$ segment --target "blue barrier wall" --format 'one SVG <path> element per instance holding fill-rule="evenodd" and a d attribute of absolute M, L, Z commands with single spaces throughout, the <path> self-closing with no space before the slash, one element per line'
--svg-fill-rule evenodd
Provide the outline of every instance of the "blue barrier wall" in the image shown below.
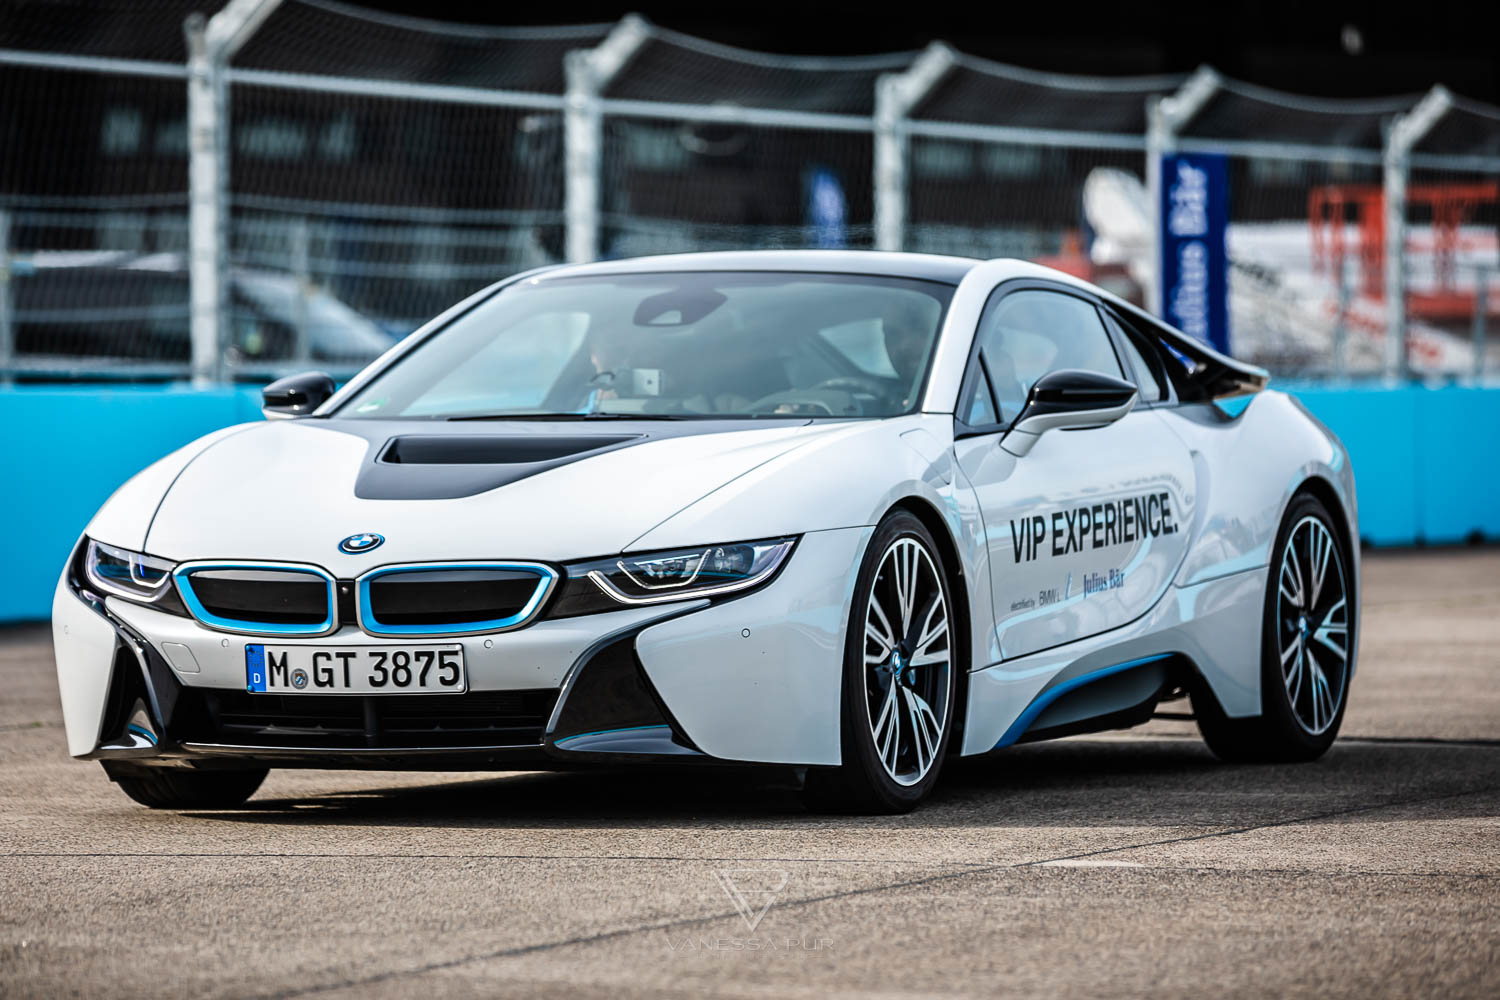
<path fill-rule="evenodd" d="M 6 483 L 0 494 L 0 521 L 7 529 L 5 573 L 0 580 L 0 622 L 48 617 L 51 593 L 69 549 L 91 516 L 116 487 L 149 463 L 212 429 L 259 418 L 257 389 L 225 388 L 198 391 L 179 387 L 88 387 L 0 389 L 0 431 Z M 1349 388 L 1278 386 L 1292 392 L 1341 437 L 1350 450 L 1358 484 L 1362 536 L 1373 545 L 1458 543 L 1477 537 L 1500 539 L 1500 388 L 1353 387 Z"/>
<path fill-rule="evenodd" d="M 6 529 L 5 575 L 0 581 L 0 621 L 43 619 L 50 615 L 51 594 L 68 553 L 91 516 L 116 488 L 149 463 L 214 429 L 259 418 L 259 389 L 221 388 L 206 390 L 159 386 L 95 387 L 20 387 L 0 389 L 0 434 L 6 483 L 0 494 L 0 524 Z"/>
<path fill-rule="evenodd" d="M 1395 387 L 1303 387 L 1289 385 L 1276 387 L 1293 393 L 1343 440 L 1351 455 L 1358 492 L 1361 536 L 1374 545 L 1454 544 L 1477 540 L 1500 541 L 1500 388 L 1449 386 L 1428 388 L 1418 385 Z"/>

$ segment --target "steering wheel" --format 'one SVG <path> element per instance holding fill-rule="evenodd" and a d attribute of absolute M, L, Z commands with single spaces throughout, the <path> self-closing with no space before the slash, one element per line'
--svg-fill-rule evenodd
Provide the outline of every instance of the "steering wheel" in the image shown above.
<path fill-rule="evenodd" d="M 862 392 L 884 400 L 889 397 L 892 387 L 878 379 L 860 376 L 838 376 L 822 381 L 811 388 L 815 391 L 820 390 L 836 390 L 848 392 Z"/>

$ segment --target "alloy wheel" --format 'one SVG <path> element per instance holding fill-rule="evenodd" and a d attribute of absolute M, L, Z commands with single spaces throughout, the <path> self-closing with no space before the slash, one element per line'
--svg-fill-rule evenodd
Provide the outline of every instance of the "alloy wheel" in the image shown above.
<path fill-rule="evenodd" d="M 949 614 L 939 570 L 929 552 L 915 537 L 896 538 L 883 555 L 868 596 L 863 649 L 867 717 L 877 756 L 889 777 L 906 787 L 917 783 L 932 770 L 943 741 L 953 689 Z"/>
<path fill-rule="evenodd" d="M 1276 625 L 1282 680 L 1294 716 L 1305 731 L 1316 736 L 1326 732 L 1337 717 L 1347 687 L 1349 652 L 1349 622 L 1347 584 L 1340 549 L 1325 523 L 1310 515 L 1299 520 L 1289 534 L 1281 556 L 1276 603 Z"/>

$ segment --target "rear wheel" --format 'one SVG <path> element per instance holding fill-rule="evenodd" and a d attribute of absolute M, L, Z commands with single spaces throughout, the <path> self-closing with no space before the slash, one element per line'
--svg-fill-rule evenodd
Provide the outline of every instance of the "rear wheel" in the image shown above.
<path fill-rule="evenodd" d="M 896 813 L 912 810 L 934 786 L 947 750 L 955 713 L 956 687 L 952 605 L 947 576 L 936 543 L 919 519 L 903 510 L 888 517 L 877 527 L 859 572 L 846 643 L 841 720 L 842 766 L 809 771 L 806 787 L 811 805 L 855 812 Z"/>
<path fill-rule="evenodd" d="M 1199 728 L 1211 750 L 1222 759 L 1233 761 L 1306 761 L 1319 757 L 1332 745 L 1342 721 L 1347 699 L 1353 621 L 1348 560 L 1326 510 L 1317 499 L 1305 494 L 1294 500 L 1279 531 L 1270 566 L 1262 629 L 1262 715 L 1247 719 L 1226 718 L 1211 692 L 1200 688 L 1192 700 Z"/>
<path fill-rule="evenodd" d="M 127 769 L 105 762 L 105 771 L 130 798 L 148 807 L 161 809 L 226 808 L 238 806 L 251 797 L 267 776 L 268 769 L 225 771 L 199 771 L 138 767 Z"/>

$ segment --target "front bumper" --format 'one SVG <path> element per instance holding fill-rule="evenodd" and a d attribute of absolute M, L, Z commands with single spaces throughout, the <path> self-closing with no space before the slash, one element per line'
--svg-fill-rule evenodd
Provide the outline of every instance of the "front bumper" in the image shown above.
<path fill-rule="evenodd" d="M 769 586 L 714 605 L 702 600 L 536 622 L 517 631 L 462 637 L 470 691 L 464 695 L 374 696 L 252 695 L 245 692 L 244 645 L 259 639 L 212 630 L 194 621 L 112 598 L 97 606 L 75 594 L 64 575 L 53 599 L 54 644 L 70 754 L 83 758 L 129 758 L 148 764 L 191 766 L 298 766 L 443 769 L 543 767 L 658 759 L 818 765 L 839 763 L 839 707 L 844 633 L 854 578 L 870 529 L 856 528 L 810 533 Z M 348 627 L 326 637 L 277 639 L 279 645 L 404 645 Z"/>

